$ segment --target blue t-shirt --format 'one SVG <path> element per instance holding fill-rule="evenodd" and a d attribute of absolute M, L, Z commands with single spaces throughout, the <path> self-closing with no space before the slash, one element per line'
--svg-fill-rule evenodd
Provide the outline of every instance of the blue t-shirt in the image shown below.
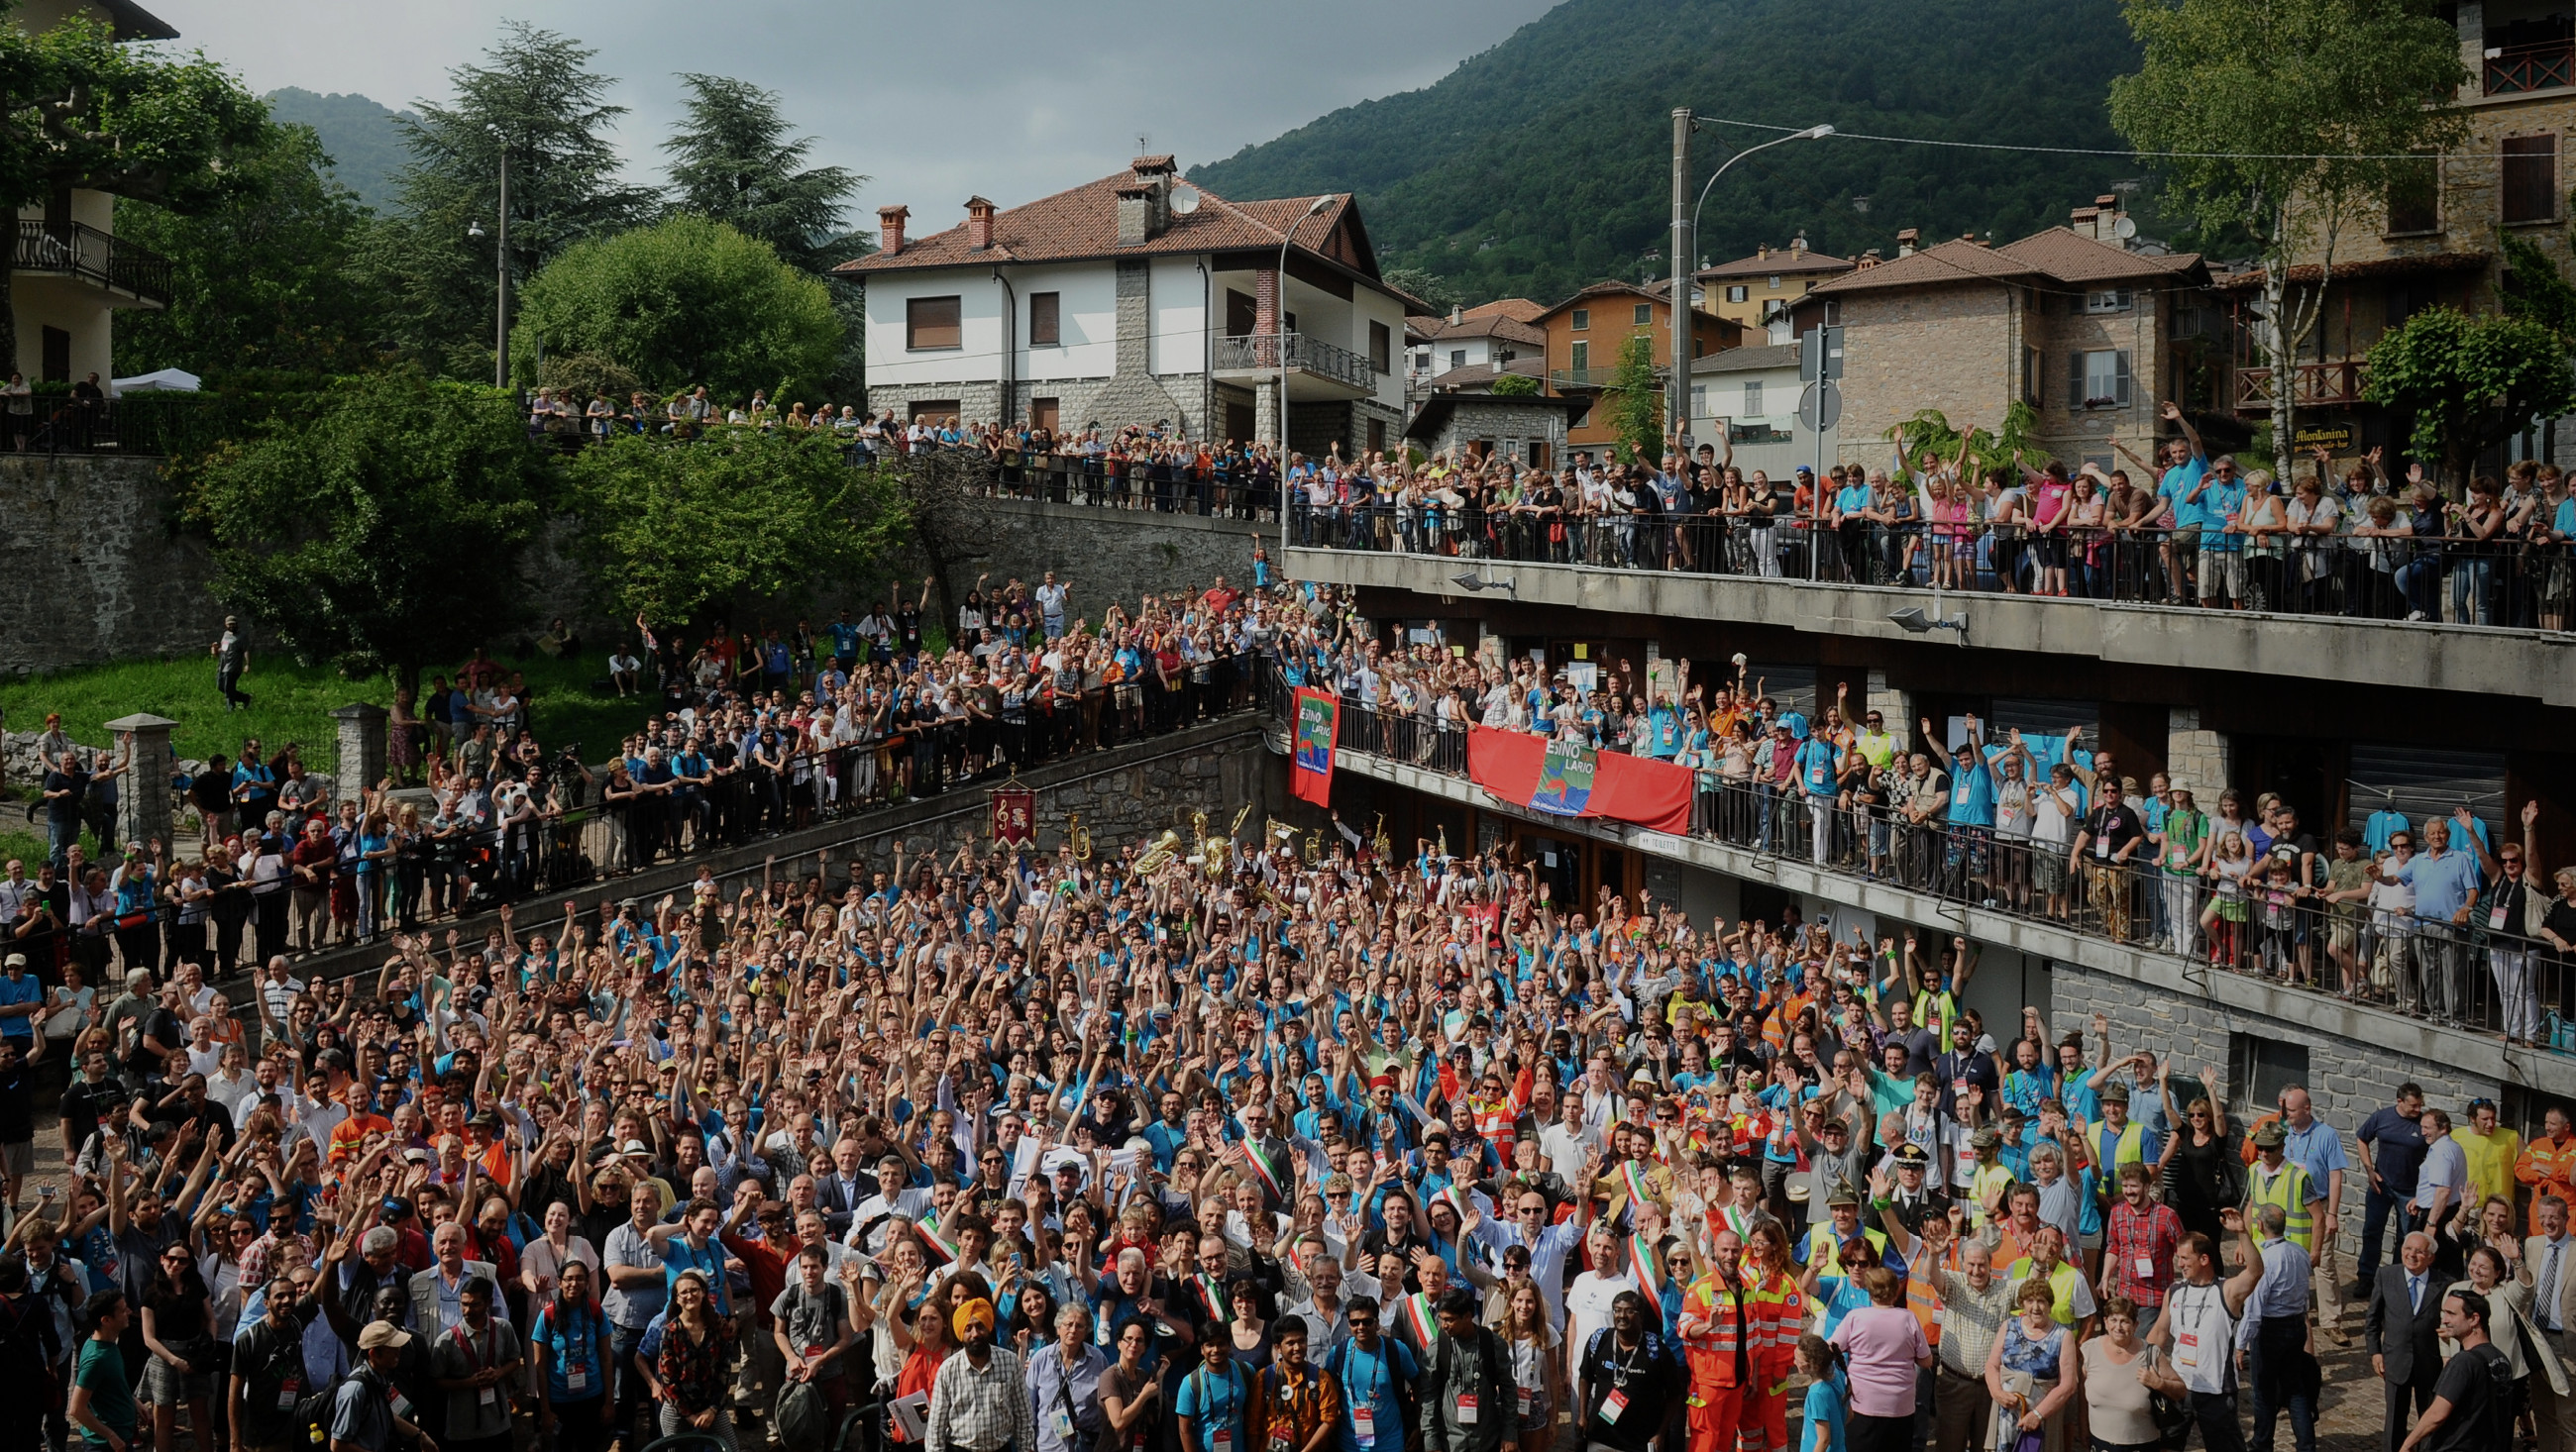
<path fill-rule="evenodd" d="M 1403 1452 L 1405 1444 L 1404 1418 L 1398 1398 L 1400 1388 L 1412 1383 L 1419 1374 L 1415 1359 L 1408 1346 L 1382 1333 L 1377 1352 L 1368 1352 L 1346 1337 L 1329 1349 L 1322 1363 L 1326 1373 L 1337 1377 L 1345 1409 L 1366 1406 L 1373 1410 L 1374 1441 L 1363 1449 L 1348 1411 L 1338 1420 L 1334 1452 Z"/>
<path fill-rule="evenodd" d="M 45 988 L 32 973 L 22 973 L 13 977 L 0 974 L 0 1006 L 43 1002 Z M 0 1036 L 31 1043 L 34 1037 L 35 1014 L 0 1018 Z"/>
<path fill-rule="evenodd" d="M 1229 1433 L 1227 1445 L 1239 1452 L 1244 1448 L 1245 1424 L 1244 1418 L 1253 1379 L 1229 1359 L 1222 1376 L 1209 1370 L 1203 1362 L 1186 1375 L 1175 1405 L 1176 1415 L 1194 1419 L 1197 1435 L 1188 1452 L 1216 1452 L 1218 1432 Z"/>
<path fill-rule="evenodd" d="M 2204 503 L 2188 501 L 2187 497 L 2205 474 L 2207 466 L 2205 459 L 2196 457 L 2181 465 L 2168 469 L 2163 476 L 2157 492 L 2172 508 L 2174 529 L 2186 529 L 2202 525 L 2206 519 Z"/>
<path fill-rule="evenodd" d="M 2242 507 L 2247 491 L 2241 477 L 2225 480 L 2213 481 L 2203 490 L 2200 502 L 2207 532 L 2201 547 L 2214 553 L 2232 553 L 2241 551 L 2245 535 L 2225 532 L 2228 522 Z"/>
<path fill-rule="evenodd" d="M 1803 1406 L 1803 1417 L 1808 1428 L 1825 1428 L 1828 1434 L 1821 1446 L 1828 1452 L 1840 1452 L 1845 1446 L 1846 1414 L 1849 1396 L 1843 1373 L 1837 1371 L 1809 1385 Z M 1797 1452 L 1812 1452 L 1820 1445 L 1811 1433 L 1802 1435 Z"/>
<path fill-rule="evenodd" d="M 1953 825 L 1993 827 L 1995 820 L 1994 784 L 1991 769 L 1982 758 L 1973 764 L 1954 773 L 1950 797 L 1949 820 Z"/>
<path fill-rule="evenodd" d="M 1799 777 L 1808 792 L 1813 795 L 1830 795 L 1834 788 L 1836 751 L 1832 744 L 1820 736 L 1811 736 L 1797 748 L 1794 759 Z"/>
<path fill-rule="evenodd" d="M 558 1321 L 556 1303 L 549 1300 L 537 1314 L 532 1340 L 539 1346 L 548 1381 L 549 1397 L 557 1403 L 595 1399 L 605 1392 L 605 1382 L 598 1358 L 598 1342 L 605 1318 L 596 1307 L 577 1308 Z M 583 1385 L 578 1389 L 572 1387 L 572 1376 L 578 1371 Z"/>
<path fill-rule="evenodd" d="M 2415 911 L 2418 918 L 2448 924 L 2477 894 L 2481 880 L 2476 856 L 2454 847 L 2437 858 L 2423 853 L 2413 857 L 2393 875 L 2414 888 L 2416 902 Z"/>

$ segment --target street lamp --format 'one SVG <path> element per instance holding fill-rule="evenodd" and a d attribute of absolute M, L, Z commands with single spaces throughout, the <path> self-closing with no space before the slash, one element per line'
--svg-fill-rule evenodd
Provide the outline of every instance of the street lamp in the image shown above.
<path fill-rule="evenodd" d="M 1703 186 L 1692 209 L 1688 231 L 1674 239 L 1675 259 L 1672 271 L 1674 295 L 1671 301 L 1672 353 L 1672 376 L 1668 385 L 1667 430 L 1677 436 L 1687 433 L 1688 377 L 1689 284 L 1696 272 L 1695 260 L 1700 213 L 1715 182 L 1736 163 L 1757 152 L 1795 141 L 1820 139 L 1835 134 L 1832 124 L 1820 124 L 1741 150 L 1717 167 Z"/>
<path fill-rule="evenodd" d="M 1334 199 L 1329 194 L 1317 197 L 1284 232 L 1274 284 L 1274 331 L 1278 353 L 1276 364 L 1278 375 L 1276 410 L 1282 561 L 1283 570 L 1289 545 L 1290 485 L 1288 473 L 1288 349 L 1285 319 L 1286 258 L 1295 235 L 1302 223 L 1325 210 Z"/>
<path fill-rule="evenodd" d="M 489 130 L 499 145 L 499 192 L 496 253 L 496 352 L 495 387 L 508 387 L 508 303 L 509 271 L 507 245 L 509 150 L 503 134 L 496 125 Z M 486 235 L 478 220 L 469 221 L 467 238 L 478 241 Z"/>

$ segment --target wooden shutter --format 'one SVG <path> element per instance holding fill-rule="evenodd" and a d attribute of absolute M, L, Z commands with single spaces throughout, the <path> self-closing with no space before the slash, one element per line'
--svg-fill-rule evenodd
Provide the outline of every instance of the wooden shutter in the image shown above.
<path fill-rule="evenodd" d="M 915 298 L 907 301 L 907 348 L 913 350 L 958 348 L 962 346 L 961 315 L 961 297 L 951 296 Z"/>
<path fill-rule="evenodd" d="M 2502 146 L 2499 183 L 2501 221 L 2509 223 L 2552 221 L 2557 215 L 2556 180 L 2556 136 L 2505 137 Z"/>

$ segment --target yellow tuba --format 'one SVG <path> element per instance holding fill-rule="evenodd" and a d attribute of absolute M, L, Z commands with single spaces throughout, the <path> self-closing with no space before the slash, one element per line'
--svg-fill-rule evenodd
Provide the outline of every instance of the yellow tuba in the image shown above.
<path fill-rule="evenodd" d="M 1180 854 L 1183 845 L 1178 831 L 1168 828 L 1161 838 L 1155 841 L 1140 854 L 1135 864 L 1136 872 L 1150 874 L 1166 866 Z"/>

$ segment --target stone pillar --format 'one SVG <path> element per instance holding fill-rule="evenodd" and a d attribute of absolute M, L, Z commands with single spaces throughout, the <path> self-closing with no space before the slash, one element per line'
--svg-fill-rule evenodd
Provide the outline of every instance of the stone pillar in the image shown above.
<path fill-rule="evenodd" d="M 1285 466 L 1285 439 L 1279 407 L 1279 382 L 1275 375 L 1263 379 L 1253 386 L 1256 396 L 1255 438 L 1270 443 L 1281 467 Z"/>
<path fill-rule="evenodd" d="M 341 799 L 359 799 L 387 774 L 387 709 L 367 703 L 354 703 L 331 711 L 336 723 L 337 757 L 334 786 Z"/>
<path fill-rule="evenodd" d="M 2218 793 L 2229 784 L 2231 760 L 2228 738 L 2222 733 L 2202 729 L 2200 713 L 2195 707 L 2177 707 L 2169 709 L 2166 772 L 2173 786 L 2192 791 L 2196 805 L 2205 811 L 2215 809 Z"/>
<path fill-rule="evenodd" d="M 2482 0 L 2463 0 L 2456 8 L 2456 23 L 2460 60 L 2466 76 L 2457 98 L 2465 103 L 2483 97 L 2485 82 L 2485 31 Z"/>
<path fill-rule="evenodd" d="M 126 761 L 129 767 L 117 784 L 117 844 L 102 844 L 101 859 L 114 862 L 123 842 L 149 843 L 155 839 L 170 845 L 173 831 L 172 780 L 176 766 L 170 738 L 175 721 L 146 712 L 138 713 L 106 723 L 116 740 L 116 758 Z"/>
<path fill-rule="evenodd" d="M 1910 692 L 1892 687 L 1884 670 L 1873 669 L 1868 672 L 1864 713 L 1873 709 L 1881 713 L 1886 730 L 1902 744 L 1912 743 L 1916 725 Z"/>

